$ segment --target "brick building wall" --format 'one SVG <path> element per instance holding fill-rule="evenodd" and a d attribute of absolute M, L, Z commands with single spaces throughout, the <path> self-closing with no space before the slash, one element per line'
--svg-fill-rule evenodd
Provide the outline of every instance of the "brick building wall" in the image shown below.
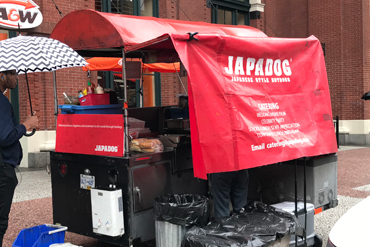
<path fill-rule="evenodd" d="M 55 130 L 54 105 L 53 72 L 43 72 L 41 73 L 27 73 L 28 78 L 33 109 L 40 118 L 40 130 Z M 59 105 L 64 103 L 63 94 L 64 91 L 67 95 L 77 95 L 78 91 L 86 87 L 87 79 L 86 72 L 82 72 L 82 68 L 70 68 L 70 69 L 56 70 L 56 80 L 58 101 Z M 39 27 L 32 29 L 27 32 L 27 35 L 35 35 L 48 37 L 61 18 L 52 1 L 42 0 L 36 0 L 35 3 L 39 6 L 43 16 L 43 22 Z M 19 99 L 20 121 L 21 123 L 31 114 L 30 109 L 26 83 L 25 75 L 19 75 Z M 95 0 L 83 0 L 75 1 L 63 0 L 57 2 L 58 7 L 64 16 L 65 15 L 77 9 L 95 9 Z M 90 80 L 96 83 L 96 73 L 92 73 Z"/>
<path fill-rule="evenodd" d="M 342 109 L 343 109 L 342 105 L 337 102 L 344 102 L 344 93 L 340 85 L 344 78 L 343 64 L 342 60 L 343 56 L 342 50 L 343 46 L 343 35 L 341 26 L 343 21 L 341 1 L 337 1 L 333 4 L 328 2 L 321 2 L 319 5 L 319 1 L 314 1 L 310 4 L 309 11 L 317 14 L 310 14 L 309 23 L 310 34 L 314 35 L 323 43 L 325 43 L 325 61 L 326 61 L 329 86 L 331 94 L 333 114 L 335 116 L 339 116 L 343 119 Z M 331 11 L 324 11 L 328 9 Z"/>
<path fill-rule="evenodd" d="M 345 0 L 331 1 L 309 0 L 294 0 L 296 1 L 284 0 L 279 1 L 273 0 L 264 0 L 265 10 L 261 15 L 261 19 L 257 20 L 251 20 L 251 25 L 258 28 L 266 33 L 269 37 L 281 37 L 304 38 L 314 34 L 321 42 L 325 44 L 325 58 L 333 112 L 333 116 L 338 116 L 343 120 L 358 120 L 369 119 L 370 115 L 368 103 L 360 99 L 363 93 L 370 90 L 369 79 L 369 51 L 368 46 L 370 36 L 369 27 L 369 1 Z"/>
<path fill-rule="evenodd" d="M 362 22 L 364 23 L 363 28 L 363 57 L 364 55 L 363 62 L 363 77 L 364 81 L 363 86 L 363 92 L 368 92 L 370 89 L 370 27 L 369 22 L 370 24 L 370 1 L 363 1 L 363 9 Z M 364 105 L 363 110 L 364 108 L 364 119 L 370 119 L 370 106 L 369 102 L 367 102 L 361 101 Z"/>
<path fill-rule="evenodd" d="M 369 103 L 360 99 L 363 93 L 370 90 L 369 66 L 370 52 L 368 48 L 370 37 L 369 22 L 370 17 L 369 10 L 369 0 L 360 1 L 356 0 L 323 1 L 315 0 L 297 0 L 293 1 L 287 0 L 263 0 L 265 10 L 260 19 L 251 20 L 251 25 L 263 31 L 270 37 L 280 37 L 303 38 L 313 35 L 325 44 L 327 72 L 332 102 L 333 116 L 338 116 L 342 119 L 352 120 L 359 119 L 370 119 L 370 108 Z M 29 76 L 32 100 L 35 109 L 41 117 L 41 129 L 49 130 L 55 128 L 54 118 L 53 85 L 52 73 L 37 73 Z M 159 0 L 159 14 L 160 18 L 187 20 L 196 21 L 211 22 L 211 9 L 206 6 L 206 0 Z M 76 94 L 78 90 L 85 87 L 87 80 L 86 74 L 79 68 L 65 69 L 57 71 L 57 89 L 59 102 L 63 102 L 62 93 Z M 44 17 L 43 24 L 39 27 L 29 31 L 28 34 L 48 36 L 61 18 L 52 1 L 40 0 L 36 1 Z M 161 78 L 162 92 L 162 105 L 177 105 L 177 95 L 185 92 L 176 74 L 162 74 Z M 75 9 L 95 9 L 95 0 L 81 0 L 72 2 L 65 0 L 57 3 L 60 10 L 64 16 Z M 24 80 L 24 76 L 20 76 L 20 116 L 22 122 L 30 113 Z M 96 83 L 96 74 L 93 72 L 91 80 Z M 187 90 L 187 78 L 182 78 L 185 87 Z"/>
<path fill-rule="evenodd" d="M 262 2 L 265 4 L 264 11 L 261 15 L 261 18 L 256 20 L 251 20 L 251 26 L 255 27 L 261 30 L 265 33 L 270 37 L 295 38 L 303 38 L 308 36 L 308 0 L 294 0 L 296 1 L 284 0 L 279 1 L 271 0 L 263 0 Z"/>
<path fill-rule="evenodd" d="M 324 6 L 332 10 L 328 16 L 323 13 L 322 8 L 319 21 L 323 24 L 311 22 L 310 29 L 313 34 L 317 33 L 317 37 L 326 44 L 326 59 L 329 83 L 331 91 L 333 112 L 334 116 L 338 115 L 342 119 L 353 120 L 360 119 L 364 119 L 364 101 L 360 99 L 363 93 L 363 86 L 364 82 L 363 71 L 364 67 L 363 44 L 364 38 L 362 16 L 363 18 L 362 7 L 362 1 L 338 1 Z M 315 11 L 321 11 L 315 4 L 310 2 Z M 312 1 L 318 4 L 318 1 Z"/>

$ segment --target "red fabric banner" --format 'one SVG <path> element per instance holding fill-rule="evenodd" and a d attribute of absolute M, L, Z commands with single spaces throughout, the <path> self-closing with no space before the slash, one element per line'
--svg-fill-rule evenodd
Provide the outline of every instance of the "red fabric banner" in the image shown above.
<path fill-rule="evenodd" d="M 124 139 L 123 118 L 122 114 L 59 114 L 57 120 L 56 143 L 56 152 L 60 152 L 84 154 L 111 156 L 123 157 L 124 152 Z"/>
<path fill-rule="evenodd" d="M 308 157 L 337 152 L 336 142 L 324 56 L 319 40 L 312 36 L 304 39 L 260 38 L 242 38 L 228 36 L 199 34 L 195 36 L 198 40 L 189 40 L 189 35 L 173 34 L 171 37 L 177 51 L 188 73 L 189 100 L 194 169 L 194 176 L 206 179 L 206 174 L 251 168 L 304 157 Z"/>

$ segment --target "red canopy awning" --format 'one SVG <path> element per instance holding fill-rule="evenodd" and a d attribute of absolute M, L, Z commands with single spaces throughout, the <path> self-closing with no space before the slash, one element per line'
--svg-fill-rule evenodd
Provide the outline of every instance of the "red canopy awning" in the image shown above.
<path fill-rule="evenodd" d="M 106 13 L 86 9 L 74 11 L 65 16 L 56 26 L 52 32 L 50 38 L 56 39 L 68 45 L 77 51 L 81 50 L 102 49 L 121 47 L 127 47 L 144 42 L 168 33 L 179 34 L 183 34 L 197 32 L 204 34 L 215 34 L 228 35 L 242 37 L 267 37 L 263 32 L 253 27 L 241 25 L 224 25 L 201 22 L 183 21 L 150 17 L 146 17 Z"/>
<path fill-rule="evenodd" d="M 122 72 L 122 58 L 108 57 L 96 57 L 88 59 L 87 58 L 88 65 L 84 66 L 83 69 L 85 71 L 105 71 Z M 149 72 L 173 73 L 179 72 L 180 70 L 180 65 L 179 61 L 174 63 L 159 63 L 147 64 L 143 63 L 142 65 L 142 69 L 144 70 L 148 69 Z"/>

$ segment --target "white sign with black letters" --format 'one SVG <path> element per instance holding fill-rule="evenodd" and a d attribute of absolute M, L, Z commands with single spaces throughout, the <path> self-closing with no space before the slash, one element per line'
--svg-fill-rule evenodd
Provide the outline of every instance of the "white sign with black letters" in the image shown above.
<path fill-rule="evenodd" d="M 42 13 L 40 11 L 38 5 L 31 0 L 0 0 L 0 27 L 8 29 L 27 29 L 34 28 L 38 26 L 42 23 L 43 19 Z"/>

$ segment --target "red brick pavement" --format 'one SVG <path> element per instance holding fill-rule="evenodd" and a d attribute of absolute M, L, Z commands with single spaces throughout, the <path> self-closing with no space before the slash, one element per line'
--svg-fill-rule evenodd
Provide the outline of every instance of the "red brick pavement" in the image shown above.
<path fill-rule="evenodd" d="M 338 152 L 338 192 L 337 190 L 338 195 L 353 197 L 358 198 L 365 198 L 370 195 L 370 191 L 362 191 L 354 190 L 354 188 L 370 184 L 370 148 L 360 148 L 356 149 Z"/>
<path fill-rule="evenodd" d="M 52 215 L 52 198 L 50 197 L 48 198 L 39 199 L 33 200 L 13 203 L 11 210 L 8 230 L 4 237 L 3 247 L 11 247 L 13 243 L 19 232 L 23 229 L 44 224 L 53 224 Z M 65 242 L 71 243 L 75 245 L 80 245 L 86 247 L 103 247 L 113 246 L 108 244 L 100 242 L 92 238 L 86 237 L 68 232 L 66 233 Z"/>

